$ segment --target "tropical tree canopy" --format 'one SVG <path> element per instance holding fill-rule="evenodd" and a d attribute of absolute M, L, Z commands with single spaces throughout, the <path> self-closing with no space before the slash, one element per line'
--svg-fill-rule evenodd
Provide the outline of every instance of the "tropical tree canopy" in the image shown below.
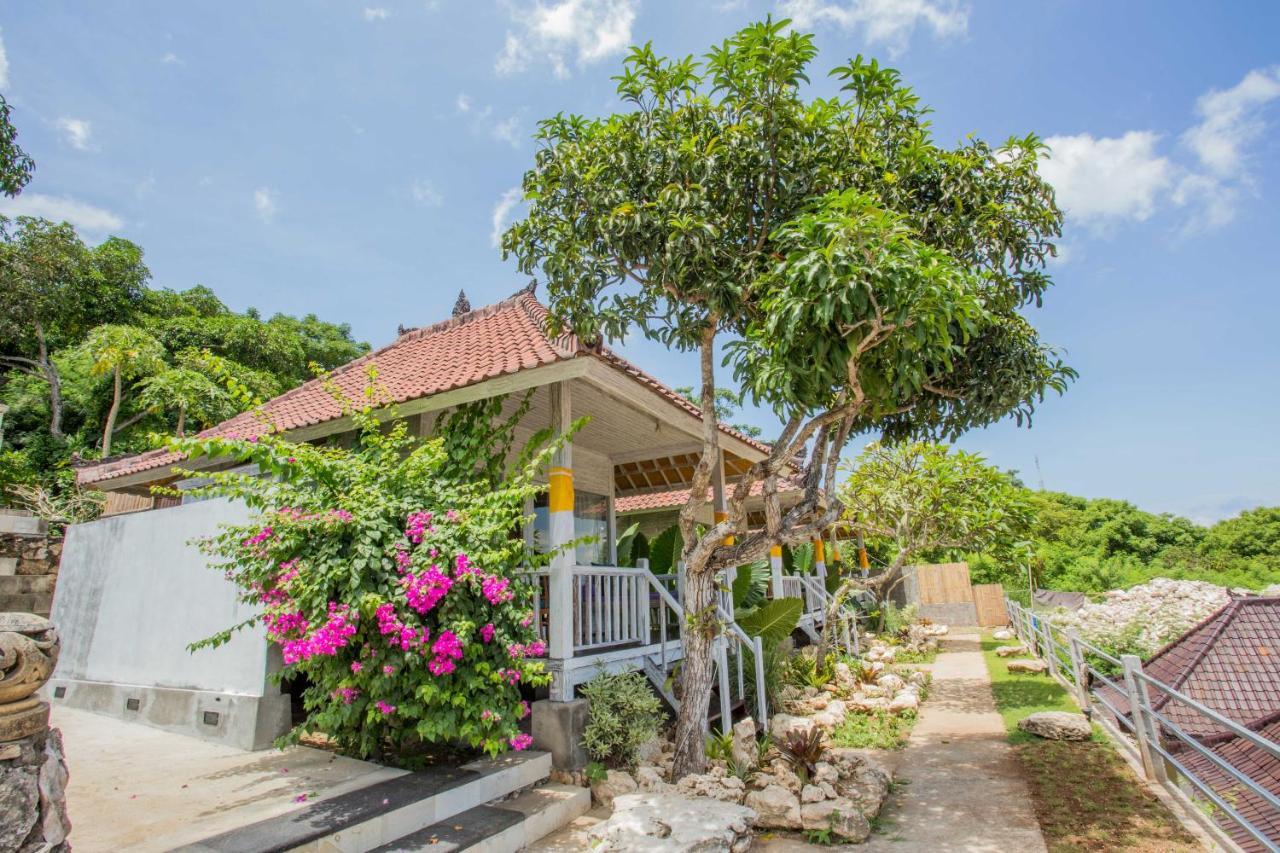
<path fill-rule="evenodd" d="M 700 57 L 660 57 L 649 44 L 633 48 L 616 80 L 623 110 L 604 117 L 559 114 L 540 122 L 535 163 L 522 182 L 529 212 L 503 236 L 502 246 L 523 272 L 546 281 L 552 324 L 591 339 L 618 340 L 633 330 L 671 346 L 699 352 L 704 448 L 681 519 L 691 610 L 708 613 L 714 571 L 760 558 L 774 542 L 795 543 L 819 535 L 843 513 L 834 493 L 839 455 L 852 434 L 871 430 L 889 437 L 952 436 L 1010 415 L 1025 423 L 1048 390 L 1063 391 L 1074 375 L 1023 316 L 1040 303 L 1052 281 L 1044 269 L 1063 221 L 1051 188 L 1036 169 L 1044 147 L 1033 134 L 995 146 L 974 138 L 948 148 L 932 139 L 925 107 L 895 71 L 858 56 L 829 72 L 836 91 L 829 97 L 809 91 L 809 71 L 817 53 L 812 35 L 791 31 L 785 20 L 750 25 Z M 726 335 L 724 362 L 742 395 L 777 412 L 785 425 L 771 453 L 736 484 L 726 518 L 698 536 L 695 523 L 721 449 L 715 407 L 717 335 Z M 710 619 L 686 636 L 683 712 L 677 730 L 677 771 L 702 767 L 699 710 L 710 690 Z M 783 515 L 777 494 L 778 477 L 804 453 L 802 498 Z M 746 530 L 745 496 L 755 482 L 763 482 L 765 529 Z"/>

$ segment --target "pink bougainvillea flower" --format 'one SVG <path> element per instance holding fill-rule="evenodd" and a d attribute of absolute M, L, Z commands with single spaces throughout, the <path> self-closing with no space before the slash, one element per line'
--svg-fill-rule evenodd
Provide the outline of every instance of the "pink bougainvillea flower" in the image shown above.
<path fill-rule="evenodd" d="M 423 511 L 411 512 L 406 520 L 405 535 L 413 544 L 420 544 L 424 537 L 425 533 L 433 529 L 430 523 L 432 519 L 432 513 Z"/>
<path fill-rule="evenodd" d="M 481 714 L 481 719 L 487 722 L 489 721 L 500 722 L 503 717 L 490 709 L 484 709 Z"/>
<path fill-rule="evenodd" d="M 513 750 L 520 751 L 524 750 L 531 746 L 533 741 L 531 735 L 523 733 L 512 736 L 509 740 L 509 744 Z"/>
<path fill-rule="evenodd" d="M 350 665 L 350 668 L 352 672 L 357 674 L 361 672 L 363 668 L 363 664 L 357 661 L 353 661 Z"/>
<path fill-rule="evenodd" d="M 470 561 L 468 555 L 464 553 L 459 553 L 455 559 L 455 577 L 461 578 L 473 573 L 477 572 L 477 570 Z"/>
<path fill-rule="evenodd" d="M 293 800 L 294 803 L 303 803 L 307 801 L 307 795 L 304 793 L 296 796 Z"/>
<path fill-rule="evenodd" d="M 488 623 L 481 628 L 480 632 L 483 642 L 488 643 L 492 641 L 496 629 L 493 623 Z"/>
<path fill-rule="evenodd" d="M 528 702 L 523 699 L 520 703 L 520 708 L 517 719 L 524 719 L 530 712 L 530 707 Z"/>
<path fill-rule="evenodd" d="M 406 573 L 400 584 L 405 588 L 405 595 L 410 607 L 419 613 L 425 613 L 432 609 L 448 592 L 455 581 L 439 571 L 437 567 L 433 566 L 420 573 Z"/>
<path fill-rule="evenodd" d="M 395 713 L 397 707 L 381 700 L 375 701 L 375 706 L 378 710 L 378 711 L 384 715 L 389 715 Z"/>
<path fill-rule="evenodd" d="M 451 522 L 455 522 L 459 519 L 459 515 L 455 510 L 451 509 L 446 512 L 446 519 Z"/>
<path fill-rule="evenodd" d="M 391 665 L 383 665 L 383 674 L 389 676 L 395 673 L 395 667 Z"/>
<path fill-rule="evenodd" d="M 509 601 L 514 597 L 514 593 L 509 588 L 509 580 L 490 575 L 485 577 L 482 583 L 482 592 L 490 604 L 496 605 Z"/>

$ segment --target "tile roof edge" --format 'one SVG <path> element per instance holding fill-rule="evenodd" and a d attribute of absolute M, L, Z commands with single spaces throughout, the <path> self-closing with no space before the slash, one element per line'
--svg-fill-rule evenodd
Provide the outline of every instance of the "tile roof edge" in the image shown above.
<path fill-rule="evenodd" d="M 1217 620 L 1217 624 L 1210 635 L 1193 656 L 1178 672 L 1176 677 L 1167 685 L 1175 689 L 1181 686 L 1221 635 L 1236 613 L 1236 606 L 1241 599 L 1231 599 L 1225 604 L 1182 633 L 1179 637 L 1169 642 L 1149 658 L 1143 665 L 1144 669 L 1159 658 L 1170 652 L 1193 634 Z M 1170 699 L 1169 693 L 1163 693 L 1152 701 L 1152 708 L 1163 707 Z"/>

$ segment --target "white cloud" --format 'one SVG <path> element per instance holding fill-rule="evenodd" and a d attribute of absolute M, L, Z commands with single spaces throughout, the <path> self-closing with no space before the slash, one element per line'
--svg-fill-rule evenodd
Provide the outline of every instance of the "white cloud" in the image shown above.
<path fill-rule="evenodd" d="M 513 28 L 507 32 L 503 49 L 495 62 L 495 71 L 500 74 L 510 74 L 525 70 L 534 61 L 548 61 L 557 77 L 569 77 L 569 63 L 571 58 L 582 66 L 622 52 L 633 42 L 631 33 L 639 0 L 557 0 L 551 3 L 537 2 L 529 10 L 509 5 Z"/>
<path fill-rule="evenodd" d="M 255 190 L 253 196 L 254 206 L 262 222 L 270 223 L 274 218 L 278 210 L 277 200 L 278 196 L 276 191 L 263 187 Z"/>
<path fill-rule="evenodd" d="M 953 0 L 779 0 L 779 15 L 791 19 L 794 28 L 811 29 L 825 24 L 849 31 L 861 30 L 868 42 L 884 44 L 891 55 L 897 55 L 906 49 L 909 40 L 918 25 L 928 27 L 938 37 L 960 36 L 967 32 L 969 8 Z"/>
<path fill-rule="evenodd" d="M 1059 205 L 1073 218 L 1096 224 L 1121 219 L 1145 220 L 1155 212 L 1158 196 L 1172 184 L 1174 168 L 1170 160 L 1155 153 L 1159 136 L 1149 131 L 1132 131 L 1117 138 L 1096 138 L 1088 134 L 1051 137 L 1045 140 L 1052 152 L 1051 157 L 1040 164 L 1040 172 L 1055 188 Z"/>
<path fill-rule="evenodd" d="M 165 53 L 164 53 L 161 59 L 162 64 L 179 64 L 181 60 L 174 52 L 170 51 Z"/>
<path fill-rule="evenodd" d="M 391 13 L 386 7 L 365 7 L 363 10 L 363 16 L 366 21 L 379 21 L 388 19 Z"/>
<path fill-rule="evenodd" d="M 514 187 L 505 191 L 493 208 L 492 217 L 491 244 L 496 248 L 500 245 L 502 234 L 506 229 L 511 212 L 522 201 L 523 193 L 520 187 Z"/>
<path fill-rule="evenodd" d="M 1261 107 L 1280 96 L 1280 65 L 1249 72 L 1237 85 L 1224 91 L 1215 90 L 1199 97 L 1196 110 L 1202 121 L 1183 134 L 1183 141 L 1191 148 L 1205 168 L 1219 176 L 1236 176 L 1244 171 L 1243 147 L 1260 136 L 1265 127 L 1260 115 Z"/>
<path fill-rule="evenodd" d="M 410 187 L 410 194 L 414 201 L 423 207 L 440 207 L 443 203 L 443 197 L 431 181 L 424 179 L 415 179 Z"/>
<path fill-rule="evenodd" d="M 0 89 L 7 89 L 9 85 L 9 63 L 7 57 L 7 53 L 2 38 L 0 38 Z"/>
<path fill-rule="evenodd" d="M 739 11 L 745 9 L 746 4 L 746 0 L 722 0 L 722 2 L 717 3 L 715 8 L 718 12 L 725 13 Z"/>
<path fill-rule="evenodd" d="M 492 129 L 492 134 L 495 139 L 505 142 L 513 147 L 518 147 L 524 138 L 522 122 L 520 115 L 513 115 L 495 124 Z"/>
<path fill-rule="evenodd" d="M 111 211 L 67 197 L 26 192 L 14 198 L 0 198 L 0 214 L 12 217 L 23 216 L 40 217 L 59 222 L 66 221 L 82 231 L 100 233 L 118 230 L 123 226 L 123 220 Z"/>
<path fill-rule="evenodd" d="M 84 151 L 89 149 L 92 130 L 91 123 L 87 120 L 62 117 L 57 120 L 55 124 L 63 133 L 65 141 L 74 148 Z"/>
<path fill-rule="evenodd" d="M 469 112 L 472 107 L 472 100 L 466 93 L 459 93 L 456 99 L 456 108 L 458 112 L 463 113 Z"/>
<path fill-rule="evenodd" d="M 1184 234 L 1223 226 L 1233 221 L 1240 198 L 1255 189 L 1249 169 L 1249 146 L 1267 130 L 1262 109 L 1280 97 L 1280 65 L 1248 72 L 1232 89 L 1211 91 L 1197 99 L 1196 114 L 1200 121 L 1181 134 L 1183 157 L 1158 152 L 1159 135 L 1150 131 L 1131 131 L 1119 137 L 1096 138 L 1089 134 L 1051 137 L 1045 140 L 1053 152 L 1050 160 L 1041 163 L 1041 174 L 1055 186 L 1059 202 L 1071 218 L 1094 227 L 1125 220 L 1145 221 L 1162 206 L 1171 205 L 1182 210 L 1185 218 L 1180 227 Z"/>

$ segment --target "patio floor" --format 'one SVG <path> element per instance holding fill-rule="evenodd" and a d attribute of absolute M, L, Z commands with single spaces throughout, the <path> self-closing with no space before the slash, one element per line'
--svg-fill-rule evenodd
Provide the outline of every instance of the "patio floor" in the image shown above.
<path fill-rule="evenodd" d="M 398 776 L 405 772 L 305 747 L 248 752 L 78 710 L 54 707 L 51 725 L 61 729 L 70 773 L 67 795 L 72 828 L 69 840 L 77 853 L 105 853 L 117 851 L 162 851 L 298 808 L 300 795 L 312 802 Z"/>

